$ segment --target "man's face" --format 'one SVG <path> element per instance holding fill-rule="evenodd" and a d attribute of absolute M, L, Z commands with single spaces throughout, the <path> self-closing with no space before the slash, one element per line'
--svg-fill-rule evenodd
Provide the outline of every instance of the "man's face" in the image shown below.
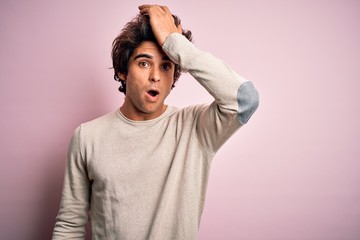
<path fill-rule="evenodd" d="M 166 110 L 166 105 L 164 105 L 164 101 L 170 92 L 174 79 L 175 64 L 171 61 L 158 45 L 150 41 L 143 41 L 139 47 L 135 49 L 129 60 L 128 74 L 126 76 L 122 74 L 119 75 L 120 78 L 126 81 L 126 94 L 125 101 L 121 109 L 122 113 L 127 117 L 133 120 L 147 120 L 155 118 L 161 115 Z"/>

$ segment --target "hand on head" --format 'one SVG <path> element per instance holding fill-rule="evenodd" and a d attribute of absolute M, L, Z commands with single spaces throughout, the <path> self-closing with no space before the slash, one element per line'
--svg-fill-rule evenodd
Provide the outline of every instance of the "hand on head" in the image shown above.
<path fill-rule="evenodd" d="M 160 46 L 162 46 L 166 39 L 169 35 L 175 32 L 182 33 L 182 29 L 181 25 L 176 26 L 174 22 L 174 19 L 170 11 L 167 6 L 153 5 L 143 5 L 139 6 L 140 13 L 144 15 L 148 15 L 150 19 L 150 24 L 153 32 Z"/>

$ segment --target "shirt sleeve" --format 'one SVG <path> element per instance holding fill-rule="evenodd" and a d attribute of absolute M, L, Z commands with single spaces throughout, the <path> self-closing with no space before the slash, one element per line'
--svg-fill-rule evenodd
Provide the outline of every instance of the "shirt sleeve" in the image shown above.
<path fill-rule="evenodd" d="M 187 71 L 213 96 L 215 100 L 211 105 L 201 108 L 196 119 L 197 123 L 196 127 L 200 143 L 211 152 L 215 152 L 236 130 L 247 122 L 258 107 L 259 99 L 258 93 L 253 84 L 232 70 L 226 63 L 210 54 L 202 51 L 197 48 L 181 34 L 177 33 L 172 33 L 166 40 L 162 47 L 171 60 L 178 64 Z"/>
<path fill-rule="evenodd" d="M 88 213 L 90 205 L 90 182 L 88 178 L 87 169 L 81 153 L 80 128 L 79 126 L 75 131 L 73 135 L 69 146 L 67 163 L 64 180 L 61 202 L 59 212 L 57 216 L 52 238 L 53 240 L 64 239 L 85 239 L 85 226 L 88 221 Z"/>

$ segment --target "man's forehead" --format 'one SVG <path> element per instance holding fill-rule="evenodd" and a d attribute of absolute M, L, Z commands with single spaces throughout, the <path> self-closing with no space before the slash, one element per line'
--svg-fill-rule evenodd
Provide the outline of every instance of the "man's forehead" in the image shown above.
<path fill-rule="evenodd" d="M 136 58 L 136 56 L 142 55 L 146 55 L 152 58 L 160 58 L 165 60 L 169 60 L 168 56 L 165 53 L 159 45 L 153 42 L 149 41 L 144 41 L 134 50 L 132 58 Z"/>

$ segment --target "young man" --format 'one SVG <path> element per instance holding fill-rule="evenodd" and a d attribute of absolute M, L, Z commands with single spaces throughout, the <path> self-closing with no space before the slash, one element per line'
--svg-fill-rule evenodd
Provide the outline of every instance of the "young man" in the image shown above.
<path fill-rule="evenodd" d="M 84 239 L 85 233 L 84 227 L 88 220 L 90 211 L 93 239 L 142 239 L 175 240 L 196 239 L 201 216 L 203 210 L 210 166 L 214 155 L 223 143 L 239 128 L 246 123 L 258 106 L 258 94 L 251 82 L 247 81 L 235 73 L 224 63 L 211 55 L 198 50 L 189 40 L 191 36 L 190 32 L 183 31 L 178 18 L 172 15 L 167 7 L 154 5 L 144 5 L 139 7 L 140 15 L 128 24 L 113 43 L 113 60 L 115 76 L 122 84 L 120 90 L 126 94 L 124 102 L 119 110 L 79 126 L 75 131 L 70 145 L 61 204 L 52 239 Z M 216 100 L 209 105 L 199 105 L 182 109 L 167 106 L 163 103 L 180 74 L 181 69 L 187 70 Z"/>

